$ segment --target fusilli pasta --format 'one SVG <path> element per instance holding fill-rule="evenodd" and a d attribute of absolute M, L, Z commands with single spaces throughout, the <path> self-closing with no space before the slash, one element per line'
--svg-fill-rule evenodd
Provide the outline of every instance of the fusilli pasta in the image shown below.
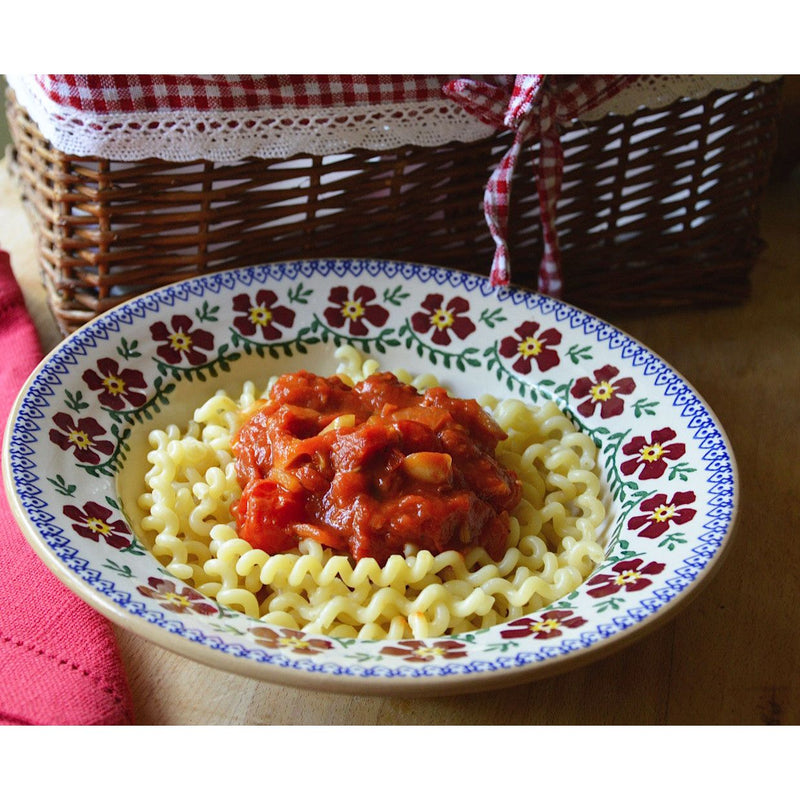
<path fill-rule="evenodd" d="M 230 442 L 243 416 L 258 398 L 254 383 L 246 382 L 238 399 L 220 391 L 198 408 L 184 431 L 174 424 L 150 433 L 145 490 L 138 499 L 143 512 L 140 537 L 167 571 L 223 605 L 270 624 L 337 637 L 376 639 L 421 638 L 474 631 L 533 612 L 576 589 L 605 555 L 598 535 L 605 517 L 597 450 L 591 438 L 578 430 L 553 401 L 534 406 L 515 399 L 478 398 L 508 436 L 498 445 L 497 460 L 516 472 L 523 486 L 523 496 L 512 515 L 508 547 L 501 561 L 492 561 L 481 547 L 464 552 L 447 551 L 437 555 L 408 546 L 404 555 L 391 555 L 382 567 L 373 558 L 352 559 L 305 538 L 292 551 L 268 555 L 237 536 L 230 506 L 241 494 Z M 379 369 L 379 364 L 346 345 L 337 351 L 338 375 L 355 384 Z M 393 374 L 421 390 L 438 384 L 433 375 L 412 376 L 401 369 Z"/>

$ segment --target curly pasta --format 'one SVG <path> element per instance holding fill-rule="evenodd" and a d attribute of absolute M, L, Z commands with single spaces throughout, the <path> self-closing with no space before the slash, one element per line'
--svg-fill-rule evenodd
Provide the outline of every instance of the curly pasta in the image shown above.
<path fill-rule="evenodd" d="M 577 429 L 552 401 L 535 407 L 516 400 L 483 396 L 479 401 L 509 436 L 498 445 L 497 459 L 516 472 L 523 486 L 523 496 L 512 516 L 507 551 L 498 563 L 481 548 L 437 554 L 407 546 L 404 555 L 391 555 L 383 566 L 370 557 L 356 561 L 306 538 L 293 551 L 271 554 L 255 549 L 237 535 L 229 506 L 241 495 L 230 443 L 243 415 L 259 399 L 254 384 L 248 381 L 236 399 L 221 391 L 198 408 L 185 431 L 173 425 L 150 433 L 146 490 L 140 496 L 142 539 L 167 571 L 223 605 L 270 624 L 337 637 L 373 639 L 423 638 L 478 630 L 531 613 L 576 589 L 605 556 L 598 533 L 606 515 L 594 441 Z M 379 364 L 347 345 L 337 350 L 338 374 L 353 385 L 379 369 Z M 394 375 L 420 390 L 438 384 L 432 375 L 413 376 L 400 369 Z"/>

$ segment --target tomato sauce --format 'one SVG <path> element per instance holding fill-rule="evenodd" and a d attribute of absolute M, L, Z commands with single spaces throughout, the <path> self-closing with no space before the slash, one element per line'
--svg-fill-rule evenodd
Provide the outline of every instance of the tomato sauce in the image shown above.
<path fill-rule="evenodd" d="M 356 558 L 373 557 L 382 565 L 391 554 L 401 554 L 409 543 L 434 553 L 483 546 L 496 561 L 505 553 L 510 513 L 521 498 L 521 486 L 515 474 L 498 463 L 494 450 L 506 434 L 476 401 L 452 398 L 440 387 L 421 392 L 397 380 L 391 373 L 377 373 L 352 387 L 336 376 L 326 378 L 302 371 L 278 378 L 266 401 L 245 420 L 235 436 L 233 448 L 242 496 L 233 508 L 240 536 L 256 548 L 275 554 L 295 547 L 299 538 L 309 537 Z"/>

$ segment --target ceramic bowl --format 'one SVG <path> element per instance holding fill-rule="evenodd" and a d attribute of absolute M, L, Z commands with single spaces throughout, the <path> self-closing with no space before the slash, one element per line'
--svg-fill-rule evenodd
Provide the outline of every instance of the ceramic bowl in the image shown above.
<path fill-rule="evenodd" d="M 43 361 L 21 391 L 10 418 L 3 459 L 5 483 L 17 519 L 39 557 L 72 590 L 116 624 L 173 651 L 222 670 L 297 687 L 367 694 L 451 694 L 528 681 L 586 663 L 624 646 L 680 610 L 714 572 L 732 537 L 738 493 L 734 455 L 724 432 L 708 405 L 677 372 L 643 345 L 595 316 L 553 299 L 516 288 L 494 288 L 482 277 L 424 265 L 387 261 L 336 259 L 279 263 L 207 275 L 156 290 L 109 311 L 68 337 Z M 267 375 L 304 368 L 330 375 L 335 366 L 334 351 L 347 343 L 380 360 L 382 368 L 434 373 L 441 383 L 463 398 L 488 392 L 536 403 L 550 398 L 599 444 L 608 517 L 603 537 L 606 559 L 577 590 L 529 616 L 469 634 L 393 642 L 338 639 L 275 628 L 214 603 L 169 574 L 137 540 L 134 508 L 143 469 L 147 430 L 172 422 L 184 427 L 193 408 L 220 387 L 235 392 L 246 379 L 263 385 Z M 247 325 L 238 296 L 292 311 L 273 315 L 270 327 Z M 111 397 L 101 378 L 124 370 L 135 378 L 128 393 Z M 615 387 L 613 404 L 601 402 L 591 388 L 604 383 Z M 358 301 L 363 312 L 357 323 L 341 311 L 349 301 Z M 429 322 L 436 308 L 448 309 L 448 325 L 436 327 Z M 85 522 L 92 514 L 106 523 L 103 536 Z M 183 336 L 184 349 L 169 351 L 172 334 Z M 538 348 L 519 348 L 525 337 L 537 339 Z M 74 430 L 86 438 L 76 444 Z"/>

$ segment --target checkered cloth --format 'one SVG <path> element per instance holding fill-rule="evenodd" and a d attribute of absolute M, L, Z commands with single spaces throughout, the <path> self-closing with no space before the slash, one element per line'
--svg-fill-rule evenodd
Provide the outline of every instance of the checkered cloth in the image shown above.
<path fill-rule="evenodd" d="M 113 75 L 71 75 L 37 74 L 35 80 L 49 100 L 67 108 L 101 115 L 123 113 L 171 110 L 220 111 L 261 111 L 272 108 L 281 109 L 388 105 L 407 102 L 442 99 L 442 85 L 459 76 L 445 75 Z"/>
<path fill-rule="evenodd" d="M 125 119 L 125 115 L 160 114 L 167 112 L 203 112 L 259 113 L 316 109 L 316 115 L 309 123 L 322 121 L 318 111 L 332 109 L 331 117 L 345 109 L 385 107 L 390 115 L 392 106 L 408 103 L 450 102 L 470 119 L 480 121 L 480 130 L 509 129 L 515 132 L 513 144 L 501 160 L 487 184 L 484 197 L 485 218 L 497 246 L 489 278 L 495 286 L 509 284 L 512 268 L 507 244 L 511 181 L 523 146 L 530 141 L 539 141 L 536 175 L 543 237 L 543 256 L 539 268 L 538 290 L 559 297 L 562 286 L 556 218 L 563 168 L 563 152 L 560 142 L 560 131 L 631 84 L 636 76 L 589 76 L 502 75 L 488 76 L 417 75 L 43 75 L 34 76 L 38 89 L 68 118 L 70 110 L 81 115 L 84 127 L 94 114 L 96 120 Z M 119 124 L 130 135 L 132 125 Z"/>
<path fill-rule="evenodd" d="M 499 129 L 515 130 L 514 143 L 501 160 L 488 181 L 484 197 L 485 216 L 496 245 L 490 276 L 493 285 L 507 285 L 510 279 L 510 261 L 507 242 L 511 184 L 516 164 L 523 146 L 529 139 L 539 139 L 537 184 L 543 239 L 543 253 L 538 276 L 538 291 L 554 296 L 560 296 L 562 289 L 559 245 L 556 227 L 557 203 L 560 192 L 564 161 L 560 138 L 560 128 L 571 124 L 579 117 L 612 97 L 635 80 L 635 76 L 550 76 L 526 74 L 517 76 L 512 88 L 473 79 L 458 79 L 445 85 L 442 90 L 483 121 Z"/>

